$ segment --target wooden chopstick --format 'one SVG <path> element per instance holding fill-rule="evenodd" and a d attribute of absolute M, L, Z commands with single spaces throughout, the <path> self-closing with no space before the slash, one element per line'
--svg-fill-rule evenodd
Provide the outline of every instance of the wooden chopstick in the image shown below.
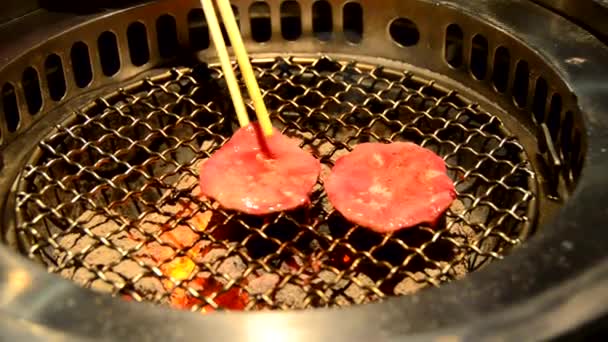
<path fill-rule="evenodd" d="M 249 94 L 252 100 L 258 121 L 264 135 L 268 136 L 272 135 L 272 126 L 267 109 L 263 100 L 259 87 L 244 44 L 231 6 L 229 0 L 216 0 L 221 15 L 235 54 Z"/>
<path fill-rule="evenodd" d="M 206 18 L 211 36 L 217 51 L 221 66 L 223 71 L 239 124 L 242 128 L 249 124 L 249 119 L 242 95 L 238 83 L 237 79 L 234 73 L 218 20 L 213 4 L 210 0 L 201 0 L 201 4 Z"/>

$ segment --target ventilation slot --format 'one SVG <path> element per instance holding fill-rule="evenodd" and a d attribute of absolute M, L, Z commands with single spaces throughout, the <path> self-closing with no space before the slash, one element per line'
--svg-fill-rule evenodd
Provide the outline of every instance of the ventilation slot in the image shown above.
<path fill-rule="evenodd" d="M 108 31 L 104 31 L 100 36 L 98 40 L 98 48 L 101 65 L 104 75 L 109 76 L 113 76 L 119 71 L 120 67 L 120 59 L 118 46 L 116 37 L 114 33 Z"/>
<path fill-rule="evenodd" d="M 567 167 L 570 168 L 571 161 L 572 145 L 573 125 L 574 123 L 573 118 L 573 114 L 571 111 L 567 111 L 564 116 L 564 120 L 561 126 L 560 145 L 561 157 L 564 161 Z"/>
<path fill-rule="evenodd" d="M 477 80 L 481 80 L 485 79 L 486 74 L 487 70 L 488 48 L 488 43 L 487 39 L 483 36 L 478 34 L 479 35 L 475 35 L 472 41 L 470 68 L 472 74 Z"/>
<path fill-rule="evenodd" d="M 42 106 L 42 97 L 38 73 L 33 67 L 28 67 L 23 74 L 22 81 L 22 85 L 28 110 L 31 115 L 37 114 L 40 110 Z"/>
<path fill-rule="evenodd" d="M 89 52 L 88 47 L 85 43 L 81 42 L 77 42 L 72 46 L 70 54 L 73 74 L 76 85 L 81 88 L 84 88 L 88 86 L 92 80 L 92 71 Z"/>
<path fill-rule="evenodd" d="M 389 27 L 389 32 L 393 40 L 398 44 L 405 47 L 416 45 L 419 40 L 419 32 L 417 27 L 415 23 L 408 19 L 404 18 L 398 18 L 391 23 Z"/>
<path fill-rule="evenodd" d="M 7 83 L 3 86 L 2 91 L 2 98 L 4 114 L 7 127 L 8 131 L 12 133 L 16 131 L 18 127 L 20 120 L 19 112 L 17 102 L 17 98 L 15 93 L 15 89 L 12 85 Z"/>
<path fill-rule="evenodd" d="M 296 40 L 300 37 L 302 33 L 301 14 L 301 10 L 299 4 L 295 1 L 286 1 L 281 4 L 280 10 L 281 20 L 281 34 L 284 39 L 292 41 Z"/>
<path fill-rule="evenodd" d="M 525 107 L 526 103 L 529 84 L 529 72 L 528 63 L 522 60 L 517 63 L 516 71 L 515 76 L 513 87 L 513 97 L 516 105 L 521 108 Z"/>
<path fill-rule="evenodd" d="M 271 25 L 270 8 L 268 4 L 264 2 L 259 1 L 254 3 L 250 6 L 249 11 L 251 30 L 252 38 L 257 42 L 265 42 L 271 39 L 272 31 Z"/>
<path fill-rule="evenodd" d="M 532 110 L 537 123 L 541 123 L 544 122 L 545 116 L 545 109 L 547 101 L 548 92 L 548 88 L 547 83 L 544 78 L 540 77 L 536 80 L 535 92 Z"/>
<path fill-rule="evenodd" d="M 147 34 L 147 30 L 144 24 L 140 22 L 135 22 L 130 24 L 127 30 L 127 37 L 130 56 L 132 64 L 136 66 L 141 66 L 147 63 L 150 57 L 149 52 L 149 48 Z"/>
<path fill-rule="evenodd" d="M 362 40 L 363 34 L 363 10 L 360 4 L 355 2 L 351 2 L 346 4 L 343 8 L 343 30 L 346 40 L 353 43 L 358 43 Z"/>
<path fill-rule="evenodd" d="M 463 57 L 463 33 L 460 27 L 456 24 L 452 24 L 447 27 L 446 33 L 446 37 L 444 51 L 445 55 L 444 56 L 447 63 L 452 67 L 457 68 L 462 65 Z"/>
<path fill-rule="evenodd" d="M 172 16 L 167 14 L 159 17 L 156 22 L 157 41 L 159 50 L 159 53 L 162 58 L 167 58 L 175 56 L 177 54 L 178 46 L 178 40 L 176 24 L 175 18 Z"/>
<path fill-rule="evenodd" d="M 503 47 L 498 47 L 496 51 L 495 51 L 493 67 L 492 82 L 496 90 L 497 91 L 503 93 L 507 90 L 509 76 L 510 64 L 510 54 L 507 48 Z"/>
<path fill-rule="evenodd" d="M 194 9 L 189 12 L 187 20 L 188 20 L 188 27 L 190 47 L 195 51 L 198 51 L 206 49 L 209 47 L 209 35 L 208 26 L 202 9 Z"/>
<path fill-rule="evenodd" d="M 45 64 L 45 71 L 49 93 L 49 96 L 55 101 L 59 101 L 65 96 L 66 92 L 66 85 L 63 67 L 61 59 L 58 55 L 52 54 L 46 59 Z"/>
<path fill-rule="evenodd" d="M 314 3 L 312 7 L 313 21 L 313 31 L 315 35 L 319 40 L 323 41 L 327 41 L 331 40 L 333 33 L 333 20 L 332 9 L 329 3 L 325 0 L 321 0 Z"/>
<path fill-rule="evenodd" d="M 574 134 L 572 141 L 572 147 L 570 150 L 570 155 L 572 171 L 573 179 L 577 179 L 580 175 L 580 170 L 582 169 L 583 159 L 582 155 L 584 154 L 580 153 L 582 146 L 581 133 L 575 129 Z"/>
<path fill-rule="evenodd" d="M 551 101 L 547 119 L 547 125 L 552 138 L 555 142 L 557 139 L 561 121 L 562 101 L 560 94 L 553 94 Z"/>

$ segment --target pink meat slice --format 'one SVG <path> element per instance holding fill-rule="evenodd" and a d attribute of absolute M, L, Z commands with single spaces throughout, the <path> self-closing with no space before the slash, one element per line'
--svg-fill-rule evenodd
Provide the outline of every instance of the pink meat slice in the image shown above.
<path fill-rule="evenodd" d="M 310 203 L 309 196 L 318 178 L 321 168 L 320 163 L 314 156 L 298 147 L 298 141 L 284 136 L 275 129 L 271 137 L 263 138 L 258 123 L 253 123 L 236 131 L 230 140 L 210 157 L 201 167 L 199 178 L 202 195 L 214 199 L 224 208 L 239 211 L 253 215 L 261 215 L 293 209 Z"/>
<path fill-rule="evenodd" d="M 431 151 L 412 143 L 404 142 L 396 142 L 391 144 L 375 143 L 364 143 L 356 146 L 352 152 L 338 159 L 325 182 L 325 188 L 331 203 L 347 220 L 380 233 L 390 232 L 424 223 L 434 223 L 450 205 L 457 195 L 451 179 L 447 176 L 445 163 L 441 158 Z"/>

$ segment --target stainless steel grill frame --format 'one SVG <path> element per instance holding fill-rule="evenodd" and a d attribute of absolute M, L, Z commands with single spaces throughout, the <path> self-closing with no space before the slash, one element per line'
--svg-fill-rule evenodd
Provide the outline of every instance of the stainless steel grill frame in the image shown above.
<path fill-rule="evenodd" d="M 248 48 L 256 58 L 272 58 L 285 52 L 300 56 L 326 54 L 341 60 L 354 60 L 421 75 L 465 95 L 490 113 L 499 113 L 508 132 L 517 132 L 535 170 L 541 170 L 538 185 L 548 196 L 538 198 L 540 229 L 532 239 L 506 259 L 447 286 L 375 304 L 334 311 L 316 310 L 300 315 L 289 312 L 226 316 L 218 313 L 204 318 L 156 309 L 150 310 L 94 294 L 45 273 L 3 247 L 3 275 L 13 274 L 12 280 L 21 280 L 22 292 L 8 300 L 7 312 L 45 328 L 61 329 L 73 336 L 110 331 L 113 336 L 159 336 L 170 338 L 205 328 L 206 337 L 217 338 L 225 334 L 262 338 L 270 331 L 312 338 L 350 339 L 358 336 L 395 338 L 418 333 L 439 336 L 504 332 L 513 337 L 529 336 L 530 330 L 503 326 L 507 317 L 510 323 L 547 324 L 547 329 L 532 330 L 545 337 L 605 310 L 596 305 L 606 293 L 599 290 L 605 277 L 605 248 L 600 239 L 588 239 L 604 223 L 600 213 L 587 210 L 591 203 L 605 203 L 604 182 L 600 176 L 607 163 L 602 156 L 606 122 L 602 114 L 606 105 L 603 90 L 595 86 L 604 80 L 606 49 L 581 29 L 525 1 L 489 1 L 472 5 L 457 1 L 419 1 L 378 4 L 362 0 L 364 30 L 362 40 L 354 43 L 342 29 L 342 3 L 331 2 L 331 26 L 312 12 L 313 1 L 299 1 L 302 35 L 294 42 L 287 42 L 277 33 L 281 26 L 280 7 L 270 5 L 271 40 L 261 43 L 248 40 Z M 0 121 L 3 166 L 0 184 L 8 196 L 3 203 L 5 241 L 12 246 L 18 245 L 15 233 L 16 178 L 36 144 L 68 113 L 119 86 L 126 86 L 166 65 L 183 64 L 182 57 L 160 58 L 161 45 L 156 40 L 156 13 L 175 17 L 178 46 L 187 46 L 192 27 L 187 26 L 189 9 L 198 6 L 192 1 L 166 1 L 76 18 L 70 15 L 37 13 L 20 20 L 18 27 L 45 25 L 44 40 L 39 32 L 26 35 L 3 52 L 4 60 L 10 61 L 0 72 L 9 86 L 4 85 L 2 103 L 6 118 Z M 70 55 L 77 40 L 88 46 L 92 79 L 88 82 L 71 67 Z M 140 21 L 147 29 L 149 60 L 143 64 L 144 57 L 131 55 L 129 41 L 127 31 L 141 32 L 141 28 Z M 245 37 L 252 37 L 250 19 L 256 16 L 247 10 L 251 2 L 235 2 Z M 570 300 L 587 304 L 575 319 L 565 310 L 564 299 L 583 287 L 587 289 Z M 24 309 L 53 293 L 57 294 L 52 305 L 44 304 L 33 319 Z M 506 87 L 496 87 L 495 70 L 506 71 Z M 197 60 L 213 60 L 212 48 L 197 53 Z M 107 57 L 116 38 L 118 62 Z M 550 324 L 563 314 L 570 320 L 562 325 Z M 531 22 L 544 25 L 546 32 L 525 25 Z M 395 30 L 390 28 L 399 16 L 411 21 L 400 21 Z M 458 27 L 450 32 L 446 40 L 446 30 L 454 23 Z M 2 284 L 15 290 L 19 282 Z M 480 60 L 485 60 L 485 72 L 480 73 Z M 510 57 L 504 69 L 504 53 L 505 49 Z M 112 316 L 121 311 L 120 321 Z M 88 312 L 86 319 L 76 312 Z M 454 50 L 461 58 L 454 61 Z M 540 311 L 553 315 L 535 315 Z M 60 86 L 62 73 L 65 89 Z M 69 310 L 75 304 L 80 310 Z"/>

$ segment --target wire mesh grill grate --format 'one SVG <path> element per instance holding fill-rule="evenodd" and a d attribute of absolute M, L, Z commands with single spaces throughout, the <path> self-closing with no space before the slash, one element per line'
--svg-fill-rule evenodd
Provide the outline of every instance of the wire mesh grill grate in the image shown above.
<path fill-rule="evenodd" d="M 499 118 L 488 113 L 453 91 L 446 91 L 432 81 L 421 79 L 410 73 L 323 57 L 318 59 L 278 58 L 253 62 L 275 126 L 289 136 L 297 138 L 322 161 L 325 174 L 336 159 L 360 142 L 410 140 L 434 151 L 445 159 L 459 196 L 437 227 L 421 226 L 382 236 L 348 223 L 329 205 L 320 180 L 314 191 L 310 207 L 259 218 L 225 210 L 198 196 L 197 172 L 204 161 L 228 139 L 237 126 L 219 67 L 178 68 L 119 90 L 84 107 L 39 144 L 37 151 L 22 173 L 17 200 L 18 226 L 23 252 L 45 264 L 49 270 L 88 288 L 139 301 L 151 301 L 193 311 L 309 308 L 357 304 L 410 293 L 462 277 L 491 260 L 501 258 L 509 248 L 522 242 L 534 220 L 534 175 L 520 142 L 505 129 Z"/>

